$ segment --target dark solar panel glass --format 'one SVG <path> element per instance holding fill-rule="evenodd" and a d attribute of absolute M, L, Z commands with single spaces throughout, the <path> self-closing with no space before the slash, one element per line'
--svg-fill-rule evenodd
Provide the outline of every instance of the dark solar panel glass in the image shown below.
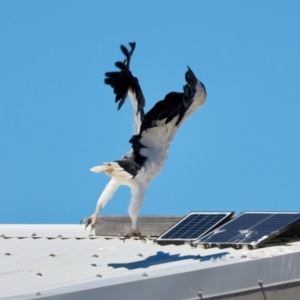
<path fill-rule="evenodd" d="M 195 240 L 197 239 L 214 228 L 222 221 L 233 213 L 224 213 L 191 213 L 158 238 L 158 240 Z"/>
<path fill-rule="evenodd" d="M 286 228 L 293 223 L 300 219 L 300 213 L 262 213 L 264 212 L 259 213 L 245 212 L 229 222 L 205 236 L 200 238 L 198 242 L 205 244 L 217 244 L 230 245 L 239 244 L 256 246 L 260 244 L 271 237 L 278 235 Z"/>

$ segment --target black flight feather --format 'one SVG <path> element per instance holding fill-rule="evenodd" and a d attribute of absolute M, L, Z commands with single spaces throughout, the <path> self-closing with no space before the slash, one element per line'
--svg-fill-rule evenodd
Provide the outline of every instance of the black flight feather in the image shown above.
<path fill-rule="evenodd" d="M 142 119 L 144 115 L 143 109 L 145 105 L 145 100 L 137 78 L 132 75 L 129 68 L 130 60 L 137 44 L 133 42 L 129 43 L 130 49 L 129 51 L 124 45 L 120 46 L 122 52 L 125 56 L 125 62 L 116 61 L 115 66 L 121 71 L 106 72 L 104 82 L 112 87 L 114 91 L 115 97 L 115 102 L 119 102 L 118 109 L 120 109 L 124 103 L 128 94 L 128 90 L 132 90 L 137 100 L 138 108 L 136 114 L 140 113 Z"/>

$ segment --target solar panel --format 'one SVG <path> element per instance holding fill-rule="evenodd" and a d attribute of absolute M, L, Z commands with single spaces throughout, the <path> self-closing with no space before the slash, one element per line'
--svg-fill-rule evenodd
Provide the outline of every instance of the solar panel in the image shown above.
<path fill-rule="evenodd" d="M 181 220 L 168 230 L 155 240 L 158 241 L 184 241 L 188 240 L 191 241 L 195 240 L 214 229 L 218 225 L 227 219 L 229 219 L 233 214 L 233 212 L 191 212 Z"/>
<path fill-rule="evenodd" d="M 288 229 L 300 220 L 300 212 L 244 212 L 222 226 L 205 236 L 201 238 L 197 241 L 201 244 L 223 246 L 238 246 L 247 245 L 252 248 L 255 248 Z"/>

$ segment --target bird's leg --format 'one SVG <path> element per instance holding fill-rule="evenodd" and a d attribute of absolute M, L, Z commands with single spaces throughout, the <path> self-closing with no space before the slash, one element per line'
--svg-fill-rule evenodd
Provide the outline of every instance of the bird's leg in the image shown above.
<path fill-rule="evenodd" d="M 137 237 L 143 241 L 144 242 L 146 242 L 146 240 L 142 235 L 137 228 L 137 220 L 140 209 L 143 202 L 144 197 L 147 186 L 145 183 L 144 185 L 140 185 L 132 186 L 131 189 L 132 196 L 128 211 L 130 217 L 132 222 L 131 231 L 125 236 L 123 241 L 132 237 Z"/>
<path fill-rule="evenodd" d="M 120 185 L 113 177 L 106 186 L 99 198 L 97 204 L 95 212 L 89 217 L 85 219 L 84 219 L 79 223 L 84 223 L 86 224 L 85 229 L 90 226 L 91 227 L 91 231 L 95 229 L 96 221 L 97 221 L 97 217 L 99 213 L 104 207 L 107 203 L 112 197 Z"/>
<path fill-rule="evenodd" d="M 132 237 L 138 237 L 141 241 L 142 239 L 142 242 L 146 243 L 146 240 L 144 236 L 142 236 L 142 235 L 136 227 L 135 229 L 131 229 L 131 231 L 127 234 L 125 236 L 123 240 L 125 242 L 126 239 L 130 239 Z"/>

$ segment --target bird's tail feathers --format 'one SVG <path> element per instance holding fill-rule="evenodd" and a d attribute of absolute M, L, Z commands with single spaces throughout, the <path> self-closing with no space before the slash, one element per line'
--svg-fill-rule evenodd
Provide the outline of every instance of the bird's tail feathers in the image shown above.
<path fill-rule="evenodd" d="M 91 168 L 90 167 L 90 171 L 97 173 L 104 172 L 105 170 L 105 166 L 103 165 L 99 166 L 95 166 Z"/>
<path fill-rule="evenodd" d="M 116 162 L 104 162 L 103 165 L 97 166 L 91 168 L 90 171 L 97 173 L 102 172 L 109 176 L 114 177 L 121 177 L 125 179 L 129 179 L 133 178 L 133 175 L 132 175 L 127 172 Z"/>

